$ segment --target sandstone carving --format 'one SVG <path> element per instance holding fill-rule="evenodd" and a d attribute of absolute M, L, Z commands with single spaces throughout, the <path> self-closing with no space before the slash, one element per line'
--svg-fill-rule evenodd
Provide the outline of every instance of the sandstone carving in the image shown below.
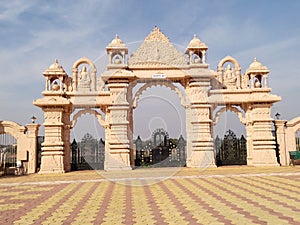
<path fill-rule="evenodd" d="M 281 100 L 278 96 L 271 94 L 271 90 L 268 86 L 268 78 L 269 70 L 255 59 L 243 75 L 237 60 L 230 56 L 226 56 L 217 66 L 217 71 L 209 69 L 206 57 L 208 47 L 195 35 L 189 43 L 184 53 L 179 52 L 159 28 L 155 27 L 153 31 L 147 36 L 139 48 L 127 59 L 128 49 L 118 35 L 110 42 L 106 48 L 109 60 L 106 71 L 98 76 L 96 67 L 92 61 L 85 57 L 81 58 L 74 63 L 71 77 L 67 74 L 57 60 L 43 73 L 45 80 L 45 89 L 43 93 L 43 98 L 37 100 L 33 103 L 44 110 L 45 141 L 43 145 L 42 161 L 40 173 L 66 172 L 70 170 L 70 150 L 69 146 L 70 138 L 70 131 L 74 126 L 78 117 L 86 113 L 90 113 L 96 116 L 99 122 L 105 129 L 105 148 L 106 154 L 104 166 L 106 170 L 123 169 L 130 169 L 134 167 L 132 131 L 133 127 L 133 111 L 137 104 L 140 96 L 147 88 L 157 85 L 166 86 L 178 94 L 186 111 L 187 154 L 186 165 L 190 167 L 216 167 L 212 128 L 222 113 L 229 110 L 237 114 L 241 122 L 246 125 L 247 139 L 247 164 L 256 166 L 265 165 L 278 165 L 275 153 L 275 140 L 272 134 L 272 119 L 270 113 L 271 106 Z M 134 96 L 133 90 L 139 82 L 144 84 L 138 89 Z M 76 109 L 82 110 L 70 120 L 72 114 Z M 181 84 L 183 90 L 179 89 L 174 83 Z M 105 116 L 104 118 L 97 110 L 101 110 Z M 223 107 L 216 112 L 217 106 Z"/>

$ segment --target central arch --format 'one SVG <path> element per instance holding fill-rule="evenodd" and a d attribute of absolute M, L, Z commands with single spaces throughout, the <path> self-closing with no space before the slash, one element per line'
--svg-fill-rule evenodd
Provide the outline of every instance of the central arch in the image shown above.
<path fill-rule="evenodd" d="M 143 92 L 150 88 L 154 86 L 164 86 L 169 88 L 177 94 L 180 100 L 182 106 L 185 107 L 186 105 L 186 101 L 185 97 L 180 89 L 175 85 L 174 85 L 172 81 L 168 80 L 150 80 L 141 87 L 139 89 L 136 93 L 133 99 L 132 104 L 132 105 L 135 109 L 137 106 L 138 101 Z"/>
<path fill-rule="evenodd" d="M 236 165 L 247 165 L 247 142 L 245 137 L 246 127 L 245 128 L 246 122 L 245 113 L 240 107 L 236 106 L 224 106 L 217 110 L 213 118 L 214 130 L 214 144 L 216 156 L 216 162 L 217 166 Z M 221 127 L 226 129 L 220 130 Z"/>

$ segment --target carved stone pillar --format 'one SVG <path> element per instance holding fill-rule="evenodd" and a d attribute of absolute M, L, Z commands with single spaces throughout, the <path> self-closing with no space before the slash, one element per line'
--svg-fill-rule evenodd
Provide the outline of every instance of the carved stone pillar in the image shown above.
<path fill-rule="evenodd" d="M 37 100 L 33 103 L 37 106 L 41 107 L 44 112 L 44 118 L 45 120 L 43 124 L 45 129 L 45 138 L 42 144 L 41 163 L 40 174 L 53 173 L 62 173 L 70 170 L 70 148 L 70 137 L 69 130 L 68 126 L 70 125 L 69 118 L 71 105 L 70 101 L 65 98 L 58 96 L 52 96 Z"/>
<path fill-rule="evenodd" d="M 247 165 L 253 165 L 253 155 L 252 157 L 253 151 L 253 144 L 252 137 L 253 131 L 253 127 L 251 122 L 247 122 L 246 127 L 246 132 L 247 148 Z"/>
<path fill-rule="evenodd" d="M 64 125 L 63 128 L 63 137 L 64 147 L 64 171 L 67 172 L 71 171 L 71 157 L 70 142 L 71 144 L 70 137 L 70 129 L 71 125 L 70 118 L 71 112 L 72 114 L 70 107 L 66 108 L 65 108 L 63 113 L 62 116 L 62 121 Z"/>
<path fill-rule="evenodd" d="M 289 165 L 289 156 L 286 148 L 285 133 L 285 125 L 287 121 L 285 120 L 275 120 L 274 123 L 276 131 L 276 136 L 279 149 L 280 163 L 282 166 L 286 166 Z"/>
<path fill-rule="evenodd" d="M 215 158 L 213 142 L 212 133 L 212 123 L 210 109 L 211 105 L 207 103 L 208 97 L 208 93 L 209 79 L 203 79 L 197 82 L 193 82 L 189 83 L 188 96 L 190 99 L 190 108 L 187 114 L 187 129 L 189 129 L 190 141 L 188 148 L 192 148 L 187 150 L 187 167 L 215 167 Z"/>
<path fill-rule="evenodd" d="M 272 134 L 272 129 L 271 125 L 273 120 L 270 116 L 270 109 L 271 105 L 267 104 L 253 104 L 251 112 L 251 120 L 252 128 L 250 129 L 251 133 L 252 147 L 251 145 L 250 153 L 252 157 L 252 165 L 257 166 L 278 166 L 276 155 L 276 145 L 274 136 Z"/>
<path fill-rule="evenodd" d="M 131 169 L 130 152 L 129 129 L 130 131 L 129 120 L 129 104 L 127 100 L 127 93 L 128 83 L 123 83 L 120 80 L 119 83 L 109 83 L 109 89 L 111 93 L 112 101 L 112 106 L 108 107 L 110 114 L 109 128 L 110 127 L 109 133 L 110 133 L 108 142 L 109 146 L 109 152 L 106 156 L 105 161 L 105 170 L 110 170 Z"/>

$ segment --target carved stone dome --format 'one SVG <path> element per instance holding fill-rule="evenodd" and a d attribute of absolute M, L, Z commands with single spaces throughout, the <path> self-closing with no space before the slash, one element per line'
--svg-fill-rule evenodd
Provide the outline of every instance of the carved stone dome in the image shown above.
<path fill-rule="evenodd" d="M 122 48 L 126 47 L 122 40 L 121 40 L 117 34 L 116 35 L 116 36 L 107 47 L 112 48 Z"/>
<path fill-rule="evenodd" d="M 51 66 L 50 64 L 49 69 L 61 69 L 62 67 L 58 62 L 58 61 L 56 58 L 55 61 Z"/>
<path fill-rule="evenodd" d="M 249 68 L 248 68 L 246 73 L 248 74 L 251 73 L 268 73 L 269 71 L 267 67 L 262 65 L 255 57 L 254 60 L 250 65 Z"/>
<path fill-rule="evenodd" d="M 205 43 L 201 42 L 199 38 L 196 35 L 196 33 L 193 38 L 189 43 L 188 47 L 186 48 L 191 49 L 207 49 L 207 47 Z"/>
<path fill-rule="evenodd" d="M 55 59 L 55 62 L 51 65 L 50 65 L 48 69 L 45 70 L 43 74 L 46 75 L 60 75 L 67 76 L 67 75 L 62 66 L 59 64 L 57 59 Z"/>
<path fill-rule="evenodd" d="M 262 64 L 258 61 L 256 60 L 258 59 L 254 58 L 254 61 L 250 64 L 249 69 L 259 69 L 263 68 Z"/>

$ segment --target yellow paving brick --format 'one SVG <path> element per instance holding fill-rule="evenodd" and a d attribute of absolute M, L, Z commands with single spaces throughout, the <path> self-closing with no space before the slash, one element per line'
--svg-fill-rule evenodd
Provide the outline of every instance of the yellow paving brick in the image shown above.
<path fill-rule="evenodd" d="M 148 199 L 142 198 L 141 197 L 141 196 L 145 196 L 145 192 L 143 187 L 132 187 L 132 195 L 133 215 L 133 221 L 138 224 L 140 224 L 143 222 L 145 222 L 149 224 L 154 224 L 155 222 L 154 217 L 151 211 L 151 209 L 147 200 Z"/>
<path fill-rule="evenodd" d="M 257 216 L 261 219 L 267 221 L 272 220 L 276 220 L 278 225 L 278 223 L 283 224 L 288 224 L 287 221 L 280 219 L 278 216 L 270 214 L 270 213 L 260 208 L 259 207 L 245 201 L 236 200 L 237 204 L 239 202 L 240 207 L 241 207 L 245 208 L 248 204 L 248 206 L 249 211 L 252 208 L 251 213 L 252 214 Z M 262 206 L 266 206 L 266 203 L 270 202 L 269 201 L 265 200 L 263 200 L 256 195 L 246 191 L 241 195 L 243 196 L 250 201 L 253 201 Z M 215 180 L 215 183 L 220 185 L 224 188 L 231 191 L 236 192 L 237 192 L 238 187 L 233 187 L 235 186 L 227 184 L 223 182 L 222 183 L 222 179 L 218 180 Z M 230 179 L 226 179 L 226 181 L 231 183 L 234 184 L 238 184 L 238 186 L 244 186 L 244 182 L 239 182 L 235 180 L 234 181 Z M 249 190 L 253 191 L 255 188 L 252 186 L 248 186 Z M 278 205 L 273 203 L 272 206 L 273 211 Z M 263 210 L 263 214 L 258 214 L 258 212 Z M 232 197 L 232 202 L 234 198 L 236 197 Z M 260 190 L 258 190 L 258 193 L 260 193 Z M 238 179 L 242 179 L 244 178 L 240 178 Z M 250 207 L 249 206 L 250 205 L 253 207 Z"/>
<path fill-rule="evenodd" d="M 105 215 L 104 220 L 114 222 L 114 221 L 118 222 L 123 223 L 124 219 L 123 217 L 125 210 L 125 186 L 121 184 L 116 184 L 109 203 L 107 209 L 108 212 Z M 113 217 L 113 221 L 112 219 Z"/>
<path fill-rule="evenodd" d="M 264 201 L 265 205 L 272 209 L 274 209 L 274 202 L 275 202 L 278 207 L 276 207 L 277 211 L 278 212 L 290 217 L 295 218 L 295 221 L 299 221 L 300 215 L 299 217 L 297 213 L 285 206 L 283 206 L 277 203 L 277 201 L 281 202 L 285 205 L 287 205 L 300 209 L 299 195 L 296 193 L 292 192 L 288 190 L 280 190 L 280 187 L 274 189 L 274 185 L 278 186 L 277 180 L 273 180 L 273 183 L 268 182 L 268 183 L 273 185 L 268 185 L 262 184 L 261 179 L 257 178 L 256 179 L 251 179 L 252 186 L 253 188 L 252 190 L 256 192 L 272 199 L 273 201 Z M 245 187 L 249 187 L 249 181 L 246 179 L 241 179 L 241 181 Z M 260 187 L 261 188 L 253 187 L 253 184 L 254 184 Z M 268 190 L 266 190 L 262 189 L 261 187 L 263 187 Z M 291 197 L 282 196 L 287 195 Z M 266 191 L 269 190 L 271 191 Z"/>
<path fill-rule="evenodd" d="M 238 213 L 234 210 L 232 209 L 224 203 L 221 202 L 217 199 L 211 196 L 206 192 L 208 191 L 204 191 L 196 187 L 192 184 L 190 183 L 186 180 L 179 180 L 179 182 L 183 184 L 182 185 L 186 187 L 190 187 L 189 190 L 193 193 L 202 198 L 203 201 L 218 212 L 220 214 L 224 216 L 228 219 L 232 221 L 237 224 L 244 223 L 251 223 L 252 221 L 246 218 L 241 218 L 237 217 Z M 219 223 L 216 218 L 215 218 L 210 213 L 210 223 Z M 204 187 L 207 187 L 208 185 L 200 180 L 199 179 L 195 179 L 196 182 Z M 217 188 L 213 187 L 209 187 L 209 189 L 215 193 L 218 193 L 219 191 Z M 230 201 L 231 197 L 232 196 L 228 196 L 228 201 Z M 216 206 L 218 203 L 219 207 L 217 208 Z M 224 197 L 223 194 L 222 197 Z"/>
<path fill-rule="evenodd" d="M 25 220 L 32 223 L 45 213 L 50 208 L 54 205 L 62 198 L 78 186 L 80 184 L 71 184 L 61 190 L 51 197 L 45 201 L 40 204 L 42 205 L 38 205 L 29 212 L 24 216 L 23 216 L 17 221 L 15 222 L 18 222 L 22 220 Z"/>
<path fill-rule="evenodd" d="M 40 194 L 22 194 L 24 195 L 20 195 L 12 197 L 11 200 L 21 200 L 34 199 L 38 198 L 42 195 Z"/>
<path fill-rule="evenodd" d="M 47 223 L 52 221 L 56 221 L 60 220 L 62 221 L 66 219 L 77 205 L 81 200 L 84 197 L 94 184 L 92 183 L 86 183 L 82 185 L 82 186 L 79 190 L 59 207 L 55 210 L 50 217 L 46 219 L 46 221 L 41 224 Z"/>
<path fill-rule="evenodd" d="M 186 224 L 186 222 L 182 216 L 180 215 L 180 211 L 178 211 L 171 200 L 169 198 L 163 190 L 156 184 L 153 185 L 149 187 L 151 187 L 151 192 L 154 197 L 156 203 L 162 215 L 165 219 L 165 222 L 170 223 L 172 223 L 173 220 L 178 220 L 178 224 Z"/>
<path fill-rule="evenodd" d="M 0 207 L 0 212 L 3 211 L 9 210 L 18 209 L 22 207 L 24 207 L 25 204 L 24 203 L 12 204 L 8 204 L 10 203 L 6 204 Z"/>

